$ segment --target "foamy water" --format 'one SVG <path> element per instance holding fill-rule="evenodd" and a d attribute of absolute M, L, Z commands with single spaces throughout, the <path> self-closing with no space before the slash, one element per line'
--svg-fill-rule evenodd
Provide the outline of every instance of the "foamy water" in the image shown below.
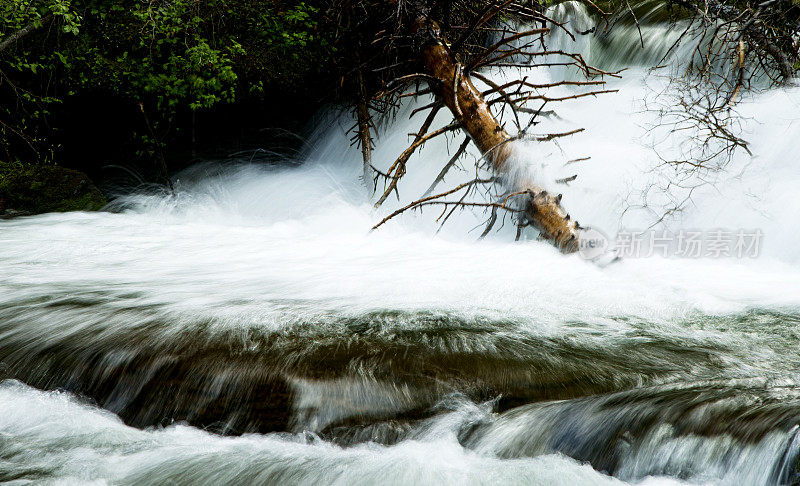
<path fill-rule="evenodd" d="M 378 211 L 361 181 L 361 155 L 348 145 L 344 119 L 322 124 L 310 137 L 299 168 L 206 164 L 177 175 L 176 195 L 132 194 L 115 201 L 115 212 L 51 214 L 0 222 L 0 369 L 9 379 L 0 386 L 0 479 L 119 483 L 458 484 L 682 484 L 775 484 L 793 479 L 797 448 L 800 282 L 798 172 L 795 154 L 800 133 L 800 88 L 753 93 L 738 105 L 754 157 L 738 153 L 727 171 L 697 190 L 683 211 L 659 222 L 661 197 L 642 210 L 642 192 L 668 177 L 650 146 L 651 113 L 643 113 L 643 103 L 664 81 L 635 66 L 606 87 L 620 92 L 556 105 L 559 118 L 543 120 L 534 133 L 587 129 L 557 143 L 517 143 L 517 163 L 565 196 L 562 203 L 575 218 L 612 236 L 622 229 L 759 229 L 764 235 L 759 258 L 625 258 L 604 268 L 527 238 L 515 243 L 512 223 L 478 241 L 486 214 L 460 212 L 437 234 L 437 210 L 404 214 L 371 233 L 370 228 L 392 210 L 421 196 L 450 155 L 445 140 L 431 142 L 409 161 L 398 202 L 392 197 Z M 406 106 L 379 136 L 374 160 L 388 164 L 404 149 L 423 115 L 407 120 L 413 106 Z M 443 190 L 469 178 L 472 153 L 440 186 Z M 582 38 L 584 53 L 601 61 L 608 54 Z M 554 73 L 524 71 L 534 82 L 551 80 Z M 521 75 L 515 70 L 488 74 L 501 80 Z M 665 151 L 687 142 L 672 134 Z M 575 174 L 578 179 L 564 187 L 553 181 Z M 246 435 L 221 436 L 200 427 Z"/>

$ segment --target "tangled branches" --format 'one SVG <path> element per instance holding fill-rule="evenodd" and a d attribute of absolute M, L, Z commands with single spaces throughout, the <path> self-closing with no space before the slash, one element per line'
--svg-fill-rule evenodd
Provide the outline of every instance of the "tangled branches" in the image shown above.
<path fill-rule="evenodd" d="M 730 165 L 735 155 L 741 151 L 752 157 L 748 142 L 741 137 L 743 119 L 733 105 L 723 103 L 726 93 L 708 88 L 685 78 L 670 77 L 666 87 L 645 102 L 645 110 L 655 114 L 658 122 L 648 128 L 648 132 L 653 138 L 653 148 L 661 163 L 653 169 L 655 182 L 641 193 L 641 201 L 633 205 L 650 210 L 657 223 L 683 210 L 690 202 L 697 189 L 714 184 Z M 661 202 L 655 203 L 654 198 Z"/>
<path fill-rule="evenodd" d="M 671 66 L 672 73 L 658 75 L 657 79 L 667 79 L 665 86 L 656 90 L 650 100 L 646 100 L 645 110 L 656 115 L 656 121 L 649 129 L 656 139 L 653 147 L 662 164 L 656 169 L 668 175 L 656 189 L 670 200 L 664 212 L 657 215 L 659 221 L 668 215 L 682 210 L 698 187 L 711 184 L 730 164 L 735 155 L 741 152 L 751 155 L 748 143 L 742 136 L 742 119 L 736 108 L 737 103 L 750 93 L 760 89 L 790 84 L 800 67 L 800 5 L 790 0 L 764 0 L 756 2 L 733 0 L 672 0 L 670 4 L 679 6 L 672 28 L 679 33 L 659 62 L 658 73 Z"/>
<path fill-rule="evenodd" d="M 671 144 L 680 148 L 681 154 L 668 158 L 661 156 L 662 162 L 667 165 L 678 166 L 686 166 L 709 173 L 723 170 L 730 162 L 734 154 L 740 149 L 751 155 L 747 142 L 738 135 L 741 130 L 741 118 L 733 107 L 720 102 L 727 94 L 718 91 L 705 89 L 681 79 L 672 78 L 659 96 L 649 102 L 645 109 L 657 112 L 661 125 L 669 127 L 669 135 L 684 132 L 691 143 Z"/>
<path fill-rule="evenodd" d="M 378 195 L 375 207 L 381 206 L 392 193 L 398 194 L 398 185 L 407 172 L 410 157 L 431 139 L 460 130 L 467 136 L 421 198 L 388 215 L 376 228 L 403 212 L 430 206 L 443 206 L 443 212 L 437 220 L 443 223 L 459 208 L 480 208 L 493 211 L 484 234 L 493 227 L 499 209 L 516 216 L 517 226 L 534 225 L 544 237 L 563 249 L 575 249 L 579 227 L 560 206 L 561 197 L 551 196 L 528 176 L 511 179 L 510 142 L 521 139 L 548 142 L 580 131 L 532 135 L 528 132 L 539 122 L 539 117 L 553 115 L 545 107 L 559 102 L 617 91 L 604 88 L 604 77 L 619 75 L 589 65 L 580 54 L 547 47 L 549 33 L 554 29 L 563 30 L 574 40 L 574 35 L 563 25 L 548 18 L 538 4 L 499 0 L 485 4 L 460 0 L 422 2 L 408 1 L 397 2 L 394 9 L 382 11 L 385 18 L 376 20 L 375 2 L 358 2 L 366 16 L 361 22 L 374 22 L 375 37 L 367 44 L 360 40 L 359 57 L 366 60 L 357 67 L 356 113 L 358 120 L 354 127 L 353 143 L 361 147 L 365 170 L 364 178 Z M 407 98 L 430 99 L 434 100 L 412 111 L 411 115 L 428 112 L 419 129 L 413 133 L 410 145 L 383 171 L 371 153 L 375 124 L 396 114 L 401 100 Z M 525 69 L 553 66 L 574 66 L 584 74 L 585 80 L 566 80 L 549 83 L 532 83 L 527 77 L 498 83 L 490 76 L 491 69 L 514 67 Z M 435 195 L 430 195 L 465 152 L 471 142 L 483 154 L 475 163 L 476 177 L 471 181 Z M 434 122 L 443 107 L 450 111 L 453 121 L 435 130 Z M 577 89 L 560 96 L 550 95 L 547 90 L 565 87 Z M 514 131 L 509 133 L 502 120 L 507 113 L 513 117 Z M 512 21 L 525 25 L 522 30 L 510 27 Z M 483 201 L 470 200 L 480 193 Z"/>
<path fill-rule="evenodd" d="M 724 102 L 731 102 L 740 89 L 753 84 L 783 84 L 792 80 L 800 65 L 800 5 L 790 0 L 734 1 L 704 0 L 675 0 L 675 2 L 691 13 L 692 17 L 673 47 L 690 40 L 694 43 L 688 68 L 697 75 L 716 80 L 721 88 L 729 94 Z"/>

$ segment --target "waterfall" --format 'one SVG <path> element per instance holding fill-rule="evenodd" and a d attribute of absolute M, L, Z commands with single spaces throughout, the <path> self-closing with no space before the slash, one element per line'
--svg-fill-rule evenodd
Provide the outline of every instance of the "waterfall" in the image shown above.
<path fill-rule="evenodd" d="M 557 188 L 569 213 L 612 239 L 623 232 L 745 231 L 763 234 L 757 256 L 624 258 L 604 268 L 536 242 L 533 232 L 517 243 L 512 221 L 479 240 L 487 215 L 481 211 L 459 211 L 440 229 L 437 210 L 405 213 L 374 232 L 368 230 L 389 212 L 421 196 L 461 141 L 434 139 L 410 159 L 398 193 L 377 210 L 363 183 L 360 152 L 348 142 L 349 114 L 322 113 L 297 158 L 268 164 L 201 164 L 177 175 L 175 196 L 144 191 L 122 195 L 104 212 L 51 214 L 0 221 L 0 438 L 0 480 L 75 482 L 209 484 L 255 482 L 299 484 L 791 484 L 798 479 L 800 262 L 796 151 L 800 128 L 800 88 L 792 87 L 750 92 L 736 105 L 752 156 L 738 151 L 724 170 L 660 192 L 675 174 L 660 158 L 687 147 L 689 135 L 665 131 L 648 101 L 670 87 L 668 76 L 650 69 L 669 52 L 677 31 L 660 21 L 660 9 L 646 5 L 640 15 L 646 49 L 639 48 L 639 30 L 624 19 L 611 32 L 570 37 L 556 30 L 550 42 L 606 70 L 628 69 L 602 87 L 617 92 L 562 102 L 532 130 L 537 134 L 586 129 L 556 142 L 517 142 L 514 162 L 548 187 Z M 410 114 L 423 100 L 406 103 L 378 129 L 373 161 L 380 167 L 394 161 L 422 120 Z M 519 78 L 545 83 L 577 76 L 568 69 L 508 68 L 484 73 L 496 80 Z M 584 32 L 596 22 L 583 6 L 569 2 L 551 11 Z M 443 189 L 474 178 L 474 150 L 444 179 Z M 567 96 L 587 89 L 563 85 L 547 93 Z M 670 53 L 668 62 L 676 67 L 687 54 L 684 46 Z M 666 211 L 695 184 L 680 212 Z M 451 121 L 441 112 L 437 127 Z M 567 185 L 555 181 L 576 175 Z"/>

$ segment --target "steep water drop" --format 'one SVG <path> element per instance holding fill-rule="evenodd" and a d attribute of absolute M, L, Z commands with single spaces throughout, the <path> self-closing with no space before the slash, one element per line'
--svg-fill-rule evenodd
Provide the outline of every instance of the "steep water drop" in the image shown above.
<path fill-rule="evenodd" d="M 800 290 L 795 161 L 798 91 L 793 88 L 754 95 L 741 103 L 756 159 L 736 158 L 729 175 L 695 193 L 693 206 L 660 222 L 658 228 L 760 228 L 766 236 L 759 259 L 627 259 L 603 269 L 531 241 L 515 244 L 509 226 L 476 244 L 484 213 L 456 215 L 436 237 L 435 214 L 407 214 L 371 235 L 367 230 L 384 214 L 405 201 L 390 201 L 376 214 L 360 182 L 361 156 L 347 144 L 343 120 L 321 125 L 299 163 L 291 167 L 247 164 L 238 167 L 200 166 L 179 175 L 176 196 L 141 193 L 118 198 L 114 212 L 53 214 L 0 222 L 0 359 L 4 381 L 0 395 L 0 478 L 8 480 L 217 483 L 246 481 L 353 484 L 377 482 L 587 484 L 650 483 L 788 484 L 796 480 Z M 660 81 L 646 75 L 650 63 L 665 52 L 673 33 L 652 22 L 644 29 L 653 51 L 629 49 L 635 29 L 613 30 L 607 38 L 579 37 L 586 58 L 606 66 L 636 63 L 621 79 L 609 82 L 619 93 L 568 102 L 536 129 L 545 132 L 587 128 L 563 144 L 519 143 L 518 164 L 546 182 L 577 173 L 576 182 L 563 187 L 564 204 L 585 223 L 612 235 L 622 228 L 645 229 L 654 223 L 653 209 L 637 208 L 631 199 L 663 176 L 647 140 L 641 102 Z M 438 140 L 412 159 L 399 191 L 408 200 L 421 195 L 450 156 L 445 143 Z M 417 124 L 406 105 L 384 130 L 374 160 L 393 160 Z M 578 21 L 591 25 L 592 18 L 574 4 L 561 4 Z M 532 69 L 521 72 L 545 83 L 562 75 Z M 486 73 L 501 79 L 520 76 L 518 70 Z M 457 171 L 444 182 L 452 185 L 471 175 Z M 590 160 L 564 165 L 586 155 Z"/>

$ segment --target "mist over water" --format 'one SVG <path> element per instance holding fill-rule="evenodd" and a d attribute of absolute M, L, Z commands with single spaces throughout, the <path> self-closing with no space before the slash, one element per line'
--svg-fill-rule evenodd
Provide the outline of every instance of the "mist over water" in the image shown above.
<path fill-rule="evenodd" d="M 539 134 L 586 129 L 557 143 L 518 142 L 514 163 L 563 195 L 563 204 L 581 223 L 613 236 L 624 229 L 759 229 L 764 235 L 758 258 L 626 258 L 602 268 L 575 255 L 565 256 L 528 234 L 518 243 L 511 222 L 479 241 L 487 214 L 457 212 L 438 233 L 438 210 L 404 214 L 371 233 L 369 229 L 393 210 L 421 196 L 461 140 L 433 140 L 411 159 L 398 193 L 376 211 L 363 183 L 360 153 L 348 144 L 346 116 L 324 115 L 295 164 L 199 165 L 177 176 L 175 196 L 143 191 L 118 198 L 109 212 L 51 214 L 0 222 L 0 379 L 0 481 L 210 484 L 247 482 L 293 484 L 790 484 L 797 482 L 800 412 L 800 264 L 796 153 L 800 129 L 800 88 L 751 93 L 738 106 L 753 157 L 738 152 L 725 172 L 697 188 L 683 211 L 661 219 L 665 208 L 684 196 L 678 187 L 668 198 L 650 190 L 670 178 L 652 147 L 655 138 L 663 150 L 680 150 L 684 135 L 647 131 L 657 120 L 644 102 L 666 86 L 665 78 L 649 70 L 671 46 L 669 27 L 650 23 L 645 29 L 648 51 L 634 50 L 639 31 L 621 27 L 606 37 L 553 38 L 601 67 L 631 67 L 605 87 L 620 92 L 559 103 L 532 131 Z M 373 160 L 390 165 L 422 121 L 409 104 L 382 126 Z M 549 82 L 572 73 L 513 69 L 486 73 L 497 80 L 528 76 L 532 82 Z M 474 177 L 474 152 L 439 187 L 443 190 Z M 567 3 L 576 23 L 592 24 L 582 8 Z M 560 87 L 547 94 L 569 96 L 586 88 Z M 451 121 L 444 113 L 435 121 L 440 127 Z M 576 174 L 569 186 L 554 181 Z"/>

